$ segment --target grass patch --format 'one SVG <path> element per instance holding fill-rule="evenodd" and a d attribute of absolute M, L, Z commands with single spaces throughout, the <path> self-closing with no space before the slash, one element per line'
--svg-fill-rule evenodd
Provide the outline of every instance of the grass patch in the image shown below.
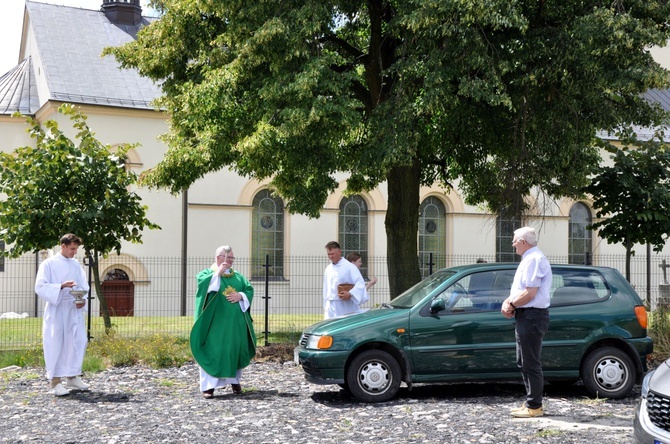
<path fill-rule="evenodd" d="M 111 333 L 114 337 L 132 339 L 149 337 L 156 334 L 188 339 L 193 322 L 193 316 L 175 316 L 173 317 L 112 317 L 112 329 Z M 7 319 L 1 320 L 0 337 L 0 350 L 29 348 L 36 344 L 41 344 L 42 338 L 42 318 L 33 318 Z M 302 330 L 309 326 L 323 319 L 323 314 L 314 314 L 310 315 L 269 315 L 267 328 L 269 332 L 267 340 L 270 343 L 284 342 L 297 344 Z M 104 339 L 106 335 L 102 317 L 94 316 L 91 320 L 90 334 L 93 340 Z M 265 331 L 266 324 L 264 315 L 253 315 L 255 332 L 257 336 L 259 345 L 264 345 L 266 340 Z M 85 321 L 88 330 L 88 317 Z"/>
<path fill-rule="evenodd" d="M 90 342 L 87 352 L 88 356 L 96 357 L 107 366 L 115 367 L 142 364 L 155 368 L 164 368 L 181 365 L 192 360 L 188 340 L 182 337 L 163 334 L 155 334 L 142 338 L 128 339 L 113 333 Z"/>
<path fill-rule="evenodd" d="M 581 404 L 593 406 L 595 405 L 599 405 L 606 404 L 608 400 L 608 398 L 601 398 L 598 396 L 594 397 L 596 398 L 583 398 L 579 401 L 577 401 Z"/>
<path fill-rule="evenodd" d="M 145 365 L 154 368 L 164 368 L 182 365 L 193 360 L 188 339 L 192 323 L 192 317 L 149 318 L 141 317 L 114 317 L 112 323 L 113 327 L 109 334 L 105 334 L 102 318 L 92 318 L 92 338 L 89 342 L 83 365 L 84 372 L 99 372 L 111 367 Z M 16 365 L 20 367 L 44 367 L 41 332 L 43 320 L 34 318 L 25 318 L 13 320 L 3 320 L 0 336 L 0 368 Z M 280 322 L 275 321 L 267 338 L 263 332 L 264 326 L 264 317 L 259 324 L 257 317 L 254 323 L 256 329 L 258 349 L 255 360 L 264 361 L 272 360 L 284 362 L 293 360 L 293 350 L 297 344 L 303 328 L 322 319 L 320 315 L 305 315 L 296 320 L 295 316 Z M 12 340 L 12 349 L 2 350 L 2 342 Z"/>
<path fill-rule="evenodd" d="M 41 344 L 38 346 L 34 346 L 18 350 L 0 351 L 0 368 L 11 367 L 9 366 L 30 367 L 44 367 L 44 362 L 43 353 Z"/>
<path fill-rule="evenodd" d="M 561 436 L 561 435 L 565 433 L 560 430 L 552 429 L 546 429 L 538 431 L 535 435 L 536 437 L 541 438 L 548 438 Z"/>

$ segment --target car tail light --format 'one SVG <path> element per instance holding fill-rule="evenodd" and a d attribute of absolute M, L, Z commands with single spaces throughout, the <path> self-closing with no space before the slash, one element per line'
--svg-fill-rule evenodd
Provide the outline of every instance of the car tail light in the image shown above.
<path fill-rule="evenodd" d="M 635 306 L 635 310 L 636 316 L 641 327 L 645 329 L 647 328 L 648 324 L 648 320 L 647 311 L 645 307 L 643 306 L 637 305 L 639 306 Z"/>

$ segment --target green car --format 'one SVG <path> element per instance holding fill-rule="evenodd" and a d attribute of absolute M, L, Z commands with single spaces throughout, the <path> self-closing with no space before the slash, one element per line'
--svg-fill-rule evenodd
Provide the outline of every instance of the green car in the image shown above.
<path fill-rule="evenodd" d="M 313 325 L 304 330 L 295 354 L 309 381 L 318 384 L 338 384 L 363 402 L 387 401 L 396 395 L 403 381 L 411 391 L 412 384 L 464 381 L 495 381 L 520 379 L 520 371 L 516 365 L 516 350 L 514 320 L 504 318 L 499 310 L 507 297 L 518 264 L 506 264 L 480 264 L 443 269 L 423 280 L 389 303 L 360 314 L 326 320 Z M 553 275 L 549 330 L 544 339 L 542 357 L 545 380 L 559 384 L 571 384 L 581 379 L 591 397 L 618 398 L 626 396 L 641 379 L 646 369 L 646 356 L 652 352 L 654 342 L 646 335 L 647 313 L 641 299 L 620 273 L 613 268 L 569 265 L 552 265 Z"/>

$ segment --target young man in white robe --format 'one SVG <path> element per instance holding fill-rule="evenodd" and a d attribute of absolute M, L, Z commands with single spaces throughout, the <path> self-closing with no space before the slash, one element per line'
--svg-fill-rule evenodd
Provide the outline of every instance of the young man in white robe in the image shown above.
<path fill-rule="evenodd" d="M 87 304 L 86 299 L 78 303 L 70 292 L 74 287 L 88 292 L 89 287 L 83 267 L 74 257 L 81 243 L 81 239 L 73 234 L 66 234 L 60 238 L 60 252 L 42 262 L 39 267 L 35 284 L 35 293 L 46 302 L 43 318 L 43 344 L 46 374 L 55 395 L 62 396 L 69 394 L 70 390 L 88 390 L 90 386 L 81 380 L 83 360 L 88 341 L 84 321 L 85 308 Z"/>
<path fill-rule="evenodd" d="M 369 297 L 365 287 L 365 282 L 358 268 L 342 256 L 341 246 L 336 241 L 332 241 L 326 244 L 327 256 L 331 262 L 326 268 L 324 272 L 323 289 L 323 301 L 324 305 L 325 319 L 353 314 L 363 312 L 360 306 L 368 301 Z M 338 286 L 343 284 L 350 284 L 354 286 L 350 290 L 338 289 Z"/>

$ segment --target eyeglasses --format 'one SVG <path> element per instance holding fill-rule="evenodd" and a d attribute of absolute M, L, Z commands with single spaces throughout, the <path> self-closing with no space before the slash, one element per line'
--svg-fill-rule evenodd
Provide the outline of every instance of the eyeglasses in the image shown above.
<path fill-rule="evenodd" d="M 525 241 L 525 239 L 521 239 L 523 238 L 519 239 L 516 239 L 512 241 L 512 246 L 514 246 L 518 243 L 522 241 Z"/>
<path fill-rule="evenodd" d="M 227 257 L 228 259 L 235 260 L 235 257 L 233 256 L 227 256 Z M 216 256 L 222 258 L 226 257 L 225 255 L 218 255 Z"/>

